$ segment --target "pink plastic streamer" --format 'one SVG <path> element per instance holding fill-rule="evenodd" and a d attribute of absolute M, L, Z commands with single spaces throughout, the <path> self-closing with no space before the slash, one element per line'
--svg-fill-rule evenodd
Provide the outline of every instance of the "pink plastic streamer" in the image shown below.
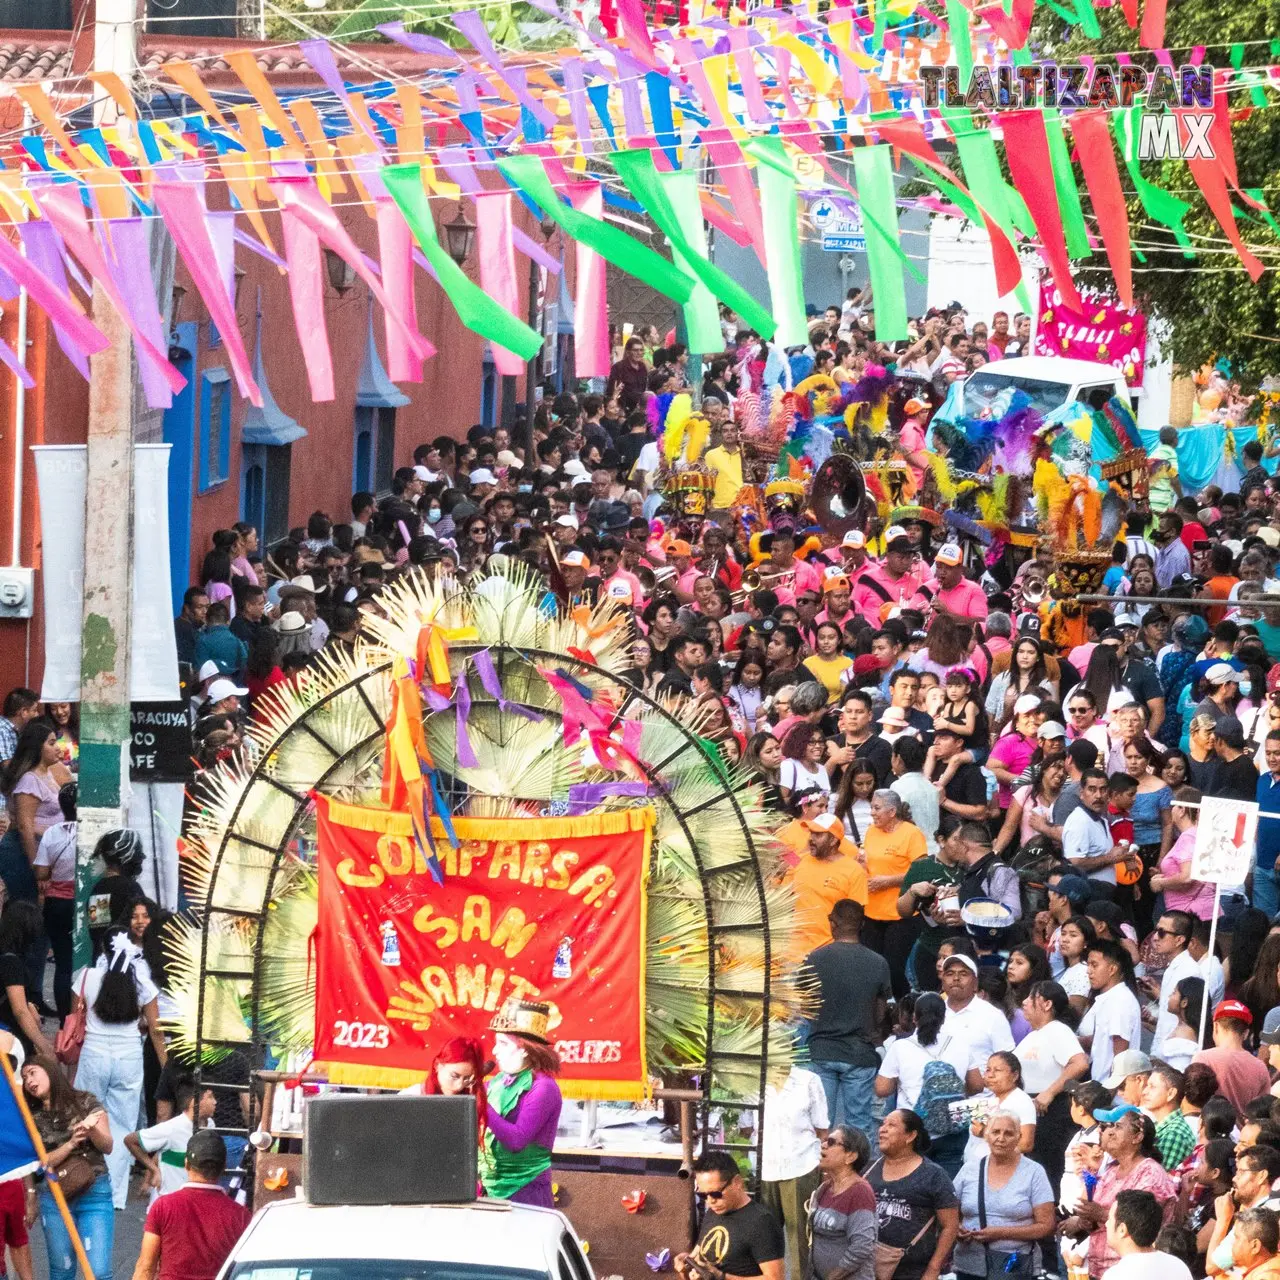
<path fill-rule="evenodd" d="M 750 45 L 748 29 L 744 27 L 731 27 L 728 32 L 729 44 L 738 73 L 741 89 L 753 122 L 761 124 L 771 123 L 772 117 L 765 100 L 755 67 L 753 54 Z"/>
<path fill-rule="evenodd" d="M 113 279 L 138 331 L 144 333 L 153 351 L 167 351 L 165 327 L 159 310 L 150 264 L 150 233 L 146 222 L 141 218 L 114 219 L 105 223 L 112 253 L 110 267 Z M 139 359 L 138 365 L 139 376 L 148 405 L 153 408 L 169 408 L 172 403 L 172 393 L 160 366 L 152 359 Z M 174 370 L 180 383 L 185 386 L 185 379 Z"/>
<path fill-rule="evenodd" d="M 69 295 L 65 266 L 65 257 L 55 230 L 47 220 L 40 219 L 19 223 L 19 232 L 29 261 L 46 276 L 64 298 Z M 59 347 L 84 378 L 88 379 L 90 375 L 88 358 L 83 348 L 74 341 L 63 326 L 55 322 L 54 331 Z"/>
<path fill-rule="evenodd" d="M 222 276 L 228 298 L 234 300 L 234 290 L 235 214 L 233 210 L 224 212 L 211 212 L 206 215 L 214 250 Z"/>
<path fill-rule="evenodd" d="M 621 23 L 622 33 L 631 52 L 651 70 L 659 71 L 663 69 L 657 58 L 650 34 L 647 20 L 641 0 L 616 0 L 615 8 Z"/>
<path fill-rule="evenodd" d="M 26 390 L 34 390 L 37 384 L 34 377 L 26 367 L 20 362 L 16 353 L 10 345 L 0 338 L 0 362 L 10 369 Z"/>
<path fill-rule="evenodd" d="M 610 369 L 610 357 L 606 289 L 606 265 L 603 258 L 581 242 L 575 242 L 576 290 L 574 313 L 575 353 L 576 368 L 580 377 L 607 377 Z M 575 208 L 596 219 L 602 218 L 603 206 L 602 190 L 599 183 L 575 183 L 570 186 L 568 193 Z"/>
<path fill-rule="evenodd" d="M 510 313 L 519 313 L 519 297 L 515 269 L 514 245 L 511 234 L 511 191 L 492 191 L 473 196 L 476 209 L 480 282 L 484 291 Z M 496 344 L 491 346 L 496 371 L 502 376 L 518 376 L 526 370 L 525 362 L 516 354 Z"/>
<path fill-rule="evenodd" d="M 291 210 L 318 236 L 321 241 L 351 265 L 368 286 L 372 294 L 402 333 L 411 350 L 423 360 L 435 355 L 435 347 L 416 330 L 416 326 L 390 298 L 371 263 L 357 247 L 341 224 L 335 211 L 325 202 L 313 180 L 275 179 L 269 184 L 282 208 Z"/>
<path fill-rule="evenodd" d="M 51 320 L 65 328 L 69 338 L 86 355 L 98 352 L 110 345 L 109 341 L 88 318 L 73 307 L 68 297 L 19 253 L 16 247 L 6 236 L 0 235 L 0 266 L 22 287 L 26 288 L 32 300 L 45 310 Z"/>
<path fill-rule="evenodd" d="M 161 382 L 143 380 L 151 408 L 166 408 L 172 405 L 171 395 L 186 387 L 186 380 L 168 361 L 166 348 L 162 349 L 147 332 L 144 317 L 135 314 L 119 289 L 99 243 L 90 230 L 78 189 L 72 186 L 51 186 L 36 191 L 35 196 L 43 212 L 51 221 L 69 250 L 102 288 L 120 317 L 131 329 L 137 345 L 140 366 L 148 361 L 154 364 Z M 132 270 L 144 275 L 147 288 L 154 293 L 148 257 L 141 262 L 132 264 Z M 159 400 L 152 400 L 153 392 Z"/>
<path fill-rule="evenodd" d="M 260 390 L 252 374 L 237 319 L 219 272 L 202 200 L 200 184 L 177 181 L 161 181 L 153 185 L 154 201 L 222 338 L 240 393 L 258 408 L 263 404 Z"/>
<path fill-rule="evenodd" d="M 396 204 L 389 200 L 377 204 L 376 211 L 381 277 L 388 295 L 402 315 L 416 319 L 413 264 L 413 236 Z M 393 382 L 422 382 L 422 362 L 404 339 L 400 329 L 384 310 L 384 328 L 388 362 L 388 374 Z"/>
<path fill-rule="evenodd" d="M 324 271 L 319 237 L 291 210 L 286 210 L 282 222 L 289 277 L 289 286 L 296 331 L 304 359 L 312 400 L 316 402 L 331 402 L 335 396 L 333 363 L 324 310 Z"/>
<path fill-rule="evenodd" d="M 762 265 L 766 263 L 766 253 L 762 214 L 757 193 L 741 150 L 726 130 L 712 130 L 704 132 L 703 139 L 707 151 L 728 191 L 736 216 L 750 236 L 752 245 Z"/>

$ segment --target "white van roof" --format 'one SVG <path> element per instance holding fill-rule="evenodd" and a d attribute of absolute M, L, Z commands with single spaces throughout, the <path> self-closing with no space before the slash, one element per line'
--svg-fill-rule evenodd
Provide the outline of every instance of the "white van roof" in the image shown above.
<path fill-rule="evenodd" d="M 231 1255 L 235 1264 L 352 1258 L 482 1264 L 545 1272 L 564 1232 L 574 1233 L 560 1211 L 489 1199 L 458 1205 L 315 1206 L 301 1199 L 272 1202 L 259 1212 Z"/>
<path fill-rule="evenodd" d="M 983 364 L 977 372 L 993 375 L 1003 375 L 1069 384 L 1099 384 L 1105 382 L 1124 381 L 1121 372 L 1111 365 L 1061 357 L 1036 355 L 1027 357 L 1015 357 Z"/>

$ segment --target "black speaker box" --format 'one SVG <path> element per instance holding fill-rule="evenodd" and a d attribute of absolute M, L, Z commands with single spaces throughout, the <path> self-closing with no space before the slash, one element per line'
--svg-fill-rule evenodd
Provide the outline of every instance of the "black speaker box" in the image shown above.
<path fill-rule="evenodd" d="M 473 1096 L 408 1096 L 374 1097 L 337 1095 L 310 1099 L 304 1112 L 304 1188 L 307 1201 L 314 1204 L 413 1204 L 469 1202 L 476 1198 L 477 1170 L 477 1106 Z"/>

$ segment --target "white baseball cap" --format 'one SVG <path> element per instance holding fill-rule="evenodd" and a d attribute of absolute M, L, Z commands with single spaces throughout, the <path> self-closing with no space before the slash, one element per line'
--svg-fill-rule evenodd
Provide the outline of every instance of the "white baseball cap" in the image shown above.
<path fill-rule="evenodd" d="M 1212 685 L 1221 686 L 1230 683 L 1239 683 L 1241 679 L 1241 672 L 1227 663 L 1220 662 L 1214 664 L 1207 669 L 1204 676 L 1205 680 Z"/>
<path fill-rule="evenodd" d="M 959 566 L 963 564 L 964 556 L 961 547 L 953 543 L 949 543 L 942 546 L 935 555 L 935 563 L 950 566 Z"/>
<path fill-rule="evenodd" d="M 562 527 L 567 527 L 576 530 L 579 528 L 579 523 L 575 515 L 569 514 L 565 514 L 556 518 L 555 523 Z"/>
<path fill-rule="evenodd" d="M 208 695 L 210 703 L 216 703 L 230 696 L 245 696 L 249 691 L 245 688 L 236 686 L 232 680 L 225 678 L 213 681 L 208 691 Z"/>
<path fill-rule="evenodd" d="M 563 463 L 562 470 L 566 475 L 576 477 L 589 477 L 589 473 L 584 463 L 582 463 L 580 459 L 572 458 Z"/>
<path fill-rule="evenodd" d="M 1013 711 L 1014 715 L 1021 715 L 1037 710 L 1041 703 L 1041 699 L 1035 695 L 1027 693 L 1018 697 L 1014 704 Z"/>
<path fill-rule="evenodd" d="M 472 487 L 482 484 L 497 485 L 497 478 L 489 468 L 477 468 L 470 473 L 469 482 Z"/>
<path fill-rule="evenodd" d="M 208 659 L 201 666 L 198 673 L 198 678 L 201 683 L 214 678 L 221 674 L 221 669 L 214 660 Z"/>
<path fill-rule="evenodd" d="M 577 567 L 586 570 L 590 568 L 590 562 L 585 553 L 577 549 L 571 549 L 561 557 L 561 565 L 567 567 Z"/>
<path fill-rule="evenodd" d="M 890 542 L 897 538 L 904 538 L 908 536 L 906 528 L 898 524 L 889 526 L 884 532 L 883 540 L 886 545 Z"/>
<path fill-rule="evenodd" d="M 811 831 L 823 832 L 834 835 L 841 839 L 846 835 L 842 820 L 833 813 L 826 812 L 819 814 L 812 819 L 802 820 L 802 825 Z"/>
<path fill-rule="evenodd" d="M 860 530 L 854 529 L 845 533 L 840 546 L 855 549 L 861 549 L 865 547 L 866 543 L 865 534 Z"/>

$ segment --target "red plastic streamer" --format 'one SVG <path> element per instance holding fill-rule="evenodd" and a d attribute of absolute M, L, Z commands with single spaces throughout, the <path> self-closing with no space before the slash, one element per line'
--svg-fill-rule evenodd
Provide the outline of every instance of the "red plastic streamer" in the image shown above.
<path fill-rule="evenodd" d="M 892 144 L 940 175 L 949 183 L 973 199 L 972 194 L 939 158 L 928 139 L 920 122 L 913 117 L 902 116 L 898 120 L 876 121 L 876 128 L 881 139 Z M 1022 269 L 1016 250 L 1006 234 L 975 199 L 974 204 L 981 216 L 992 246 L 997 286 L 1002 295 L 1013 292 L 1022 281 Z"/>
<path fill-rule="evenodd" d="M 1119 296 L 1125 307 L 1133 309 L 1130 231 L 1124 196 L 1114 154 L 1108 115 L 1104 110 L 1076 111 L 1070 118 L 1078 154 L 1109 263 L 1111 267 Z"/>
<path fill-rule="evenodd" d="M 1164 48 L 1167 0 L 1146 0 L 1143 10 L 1139 41 L 1141 47 L 1154 50 Z"/>
<path fill-rule="evenodd" d="M 1220 158 L 1208 158 L 1195 155 L 1186 157 L 1186 161 L 1197 184 L 1207 203 L 1252 279 L 1255 283 L 1264 271 L 1264 264 L 1245 246 L 1237 227 L 1223 167 Z M 1174 114 L 1180 117 L 1193 112 L 1179 108 Z"/>
<path fill-rule="evenodd" d="M 1056 285 L 1065 304 L 1073 310 L 1082 311 L 1083 307 L 1071 275 L 1054 181 L 1052 164 L 1042 113 L 1036 109 L 1001 112 L 1000 121 L 1004 131 L 1005 150 L 1014 184 L 1022 195 L 1040 236 L 1042 252 L 1048 263 Z"/>

